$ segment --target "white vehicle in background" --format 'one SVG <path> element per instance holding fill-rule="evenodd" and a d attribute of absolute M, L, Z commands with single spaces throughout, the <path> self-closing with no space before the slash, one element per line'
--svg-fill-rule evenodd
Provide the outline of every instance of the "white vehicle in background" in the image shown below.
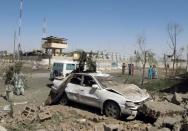
<path fill-rule="evenodd" d="M 46 102 L 46 104 L 52 104 L 61 103 L 65 105 L 70 101 L 72 101 L 92 106 L 101 109 L 101 113 L 103 113 L 107 116 L 118 118 L 123 114 L 129 115 L 127 119 L 133 119 L 136 117 L 138 108 L 145 102 L 152 99 L 150 97 L 146 90 L 141 89 L 137 86 L 133 84 L 124 84 L 120 79 L 119 81 L 117 77 L 110 76 L 109 74 L 95 73 L 73 73 L 71 74 L 61 81 L 54 81 L 54 85 L 52 86 L 51 91 L 48 98 Z"/>
<path fill-rule="evenodd" d="M 56 78 L 64 78 L 74 70 L 77 68 L 78 64 L 78 62 L 76 61 L 71 61 L 66 60 L 62 61 L 54 62 L 50 73 L 50 78 L 48 79 L 53 80 Z"/>

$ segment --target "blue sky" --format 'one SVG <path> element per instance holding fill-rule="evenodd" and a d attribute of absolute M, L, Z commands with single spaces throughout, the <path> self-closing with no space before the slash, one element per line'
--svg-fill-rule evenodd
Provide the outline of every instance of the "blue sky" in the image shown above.
<path fill-rule="evenodd" d="M 23 50 L 28 50 L 40 48 L 41 43 L 43 20 L 45 16 L 47 20 L 47 35 L 52 35 L 60 37 L 64 37 L 68 39 L 69 46 L 69 50 L 79 49 L 92 50 L 104 50 L 118 52 L 126 56 L 132 55 L 137 46 L 136 41 L 139 34 L 144 34 L 146 38 L 146 47 L 153 50 L 158 56 L 165 52 L 169 52 L 169 47 L 167 43 L 168 39 L 167 29 L 167 24 L 175 22 L 179 24 L 183 27 L 183 32 L 178 37 L 178 47 L 186 46 L 188 43 L 188 0 L 24 0 L 23 9 L 21 42 Z M 13 34 L 14 30 L 18 30 L 19 4 L 19 0 L 0 0 L 0 44 L 1 50 L 6 50 L 13 51 Z"/>

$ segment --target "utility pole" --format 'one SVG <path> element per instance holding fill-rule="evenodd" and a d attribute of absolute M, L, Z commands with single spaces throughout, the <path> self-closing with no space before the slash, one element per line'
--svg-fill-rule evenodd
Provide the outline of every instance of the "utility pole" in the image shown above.
<path fill-rule="evenodd" d="M 21 46 L 21 29 L 22 19 L 23 5 L 23 0 L 20 0 L 20 6 L 19 19 L 19 25 L 18 36 L 19 40 L 18 47 L 18 60 L 20 60 Z"/>
<path fill-rule="evenodd" d="M 42 38 L 44 38 L 46 38 L 46 25 L 47 27 L 46 17 L 44 17 L 43 21 L 42 34 Z M 42 45 L 44 41 L 43 40 L 43 39 L 41 41 L 41 50 L 43 51 Z M 48 49 L 46 49 L 45 52 L 48 53 Z"/>
<path fill-rule="evenodd" d="M 46 17 L 44 17 L 43 22 L 43 29 L 42 27 L 43 34 L 43 38 L 47 37 L 46 36 L 46 25 L 47 27 Z"/>
<path fill-rule="evenodd" d="M 15 56 L 16 50 L 15 52 L 16 39 L 16 31 L 14 31 L 14 44 L 13 57 L 13 62 L 15 62 Z"/>

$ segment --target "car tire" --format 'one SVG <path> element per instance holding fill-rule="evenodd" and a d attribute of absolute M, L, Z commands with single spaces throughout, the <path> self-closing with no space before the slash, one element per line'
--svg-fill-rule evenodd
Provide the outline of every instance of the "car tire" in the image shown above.
<path fill-rule="evenodd" d="M 120 116 L 120 109 L 117 103 L 116 103 L 112 101 L 107 101 L 104 106 L 104 112 L 107 117 L 119 118 Z"/>
<path fill-rule="evenodd" d="M 51 103 L 52 99 L 50 95 L 49 95 L 45 102 L 45 105 L 51 105 L 52 101 Z"/>
<path fill-rule="evenodd" d="M 63 93 L 63 94 L 60 100 L 60 104 L 63 105 L 67 105 L 68 103 L 68 98 L 66 94 L 67 93 Z"/>

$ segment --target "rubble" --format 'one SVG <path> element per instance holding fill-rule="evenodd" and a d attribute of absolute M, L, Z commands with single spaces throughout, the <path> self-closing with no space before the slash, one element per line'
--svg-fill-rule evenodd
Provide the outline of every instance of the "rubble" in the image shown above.
<path fill-rule="evenodd" d="M 21 114 L 21 116 L 23 123 L 32 123 L 33 121 L 38 119 L 41 123 L 42 122 L 44 121 L 52 118 L 52 114 L 50 113 L 50 109 L 47 107 L 39 107 L 38 109 L 34 107 L 28 106 L 27 105 Z"/>
<path fill-rule="evenodd" d="M 185 110 L 184 108 L 179 106 L 172 103 L 166 102 L 159 102 L 153 101 L 149 101 L 145 103 L 144 103 L 143 107 L 138 110 L 143 113 L 145 115 L 150 117 L 154 119 L 156 119 L 160 117 L 167 116 L 172 116 L 173 114 L 180 115 L 184 115 L 182 114 L 186 111 Z"/>
<path fill-rule="evenodd" d="M 184 124 L 182 125 L 180 130 L 183 131 L 188 131 L 188 124 Z"/>
<path fill-rule="evenodd" d="M 172 102 L 173 95 L 172 94 L 168 94 L 170 95 L 167 95 L 163 97 L 165 101 L 166 99 L 168 102 Z"/>
<path fill-rule="evenodd" d="M 174 127 L 174 125 L 179 124 L 182 119 L 182 117 L 180 116 L 166 116 L 162 118 L 158 118 L 156 122 L 155 121 L 154 125 L 159 128 L 163 127 L 167 127 L 171 129 L 175 128 Z"/>
<path fill-rule="evenodd" d="M 48 110 L 38 113 L 39 119 L 41 122 L 45 120 L 47 120 L 51 118 L 52 116 L 49 110 Z"/>
<path fill-rule="evenodd" d="M 107 124 L 109 125 L 104 124 L 103 127 L 104 125 L 104 131 L 120 131 L 120 125 L 118 124 Z"/>
<path fill-rule="evenodd" d="M 0 126 L 0 131 L 7 131 L 7 129 L 2 126 Z"/>
<path fill-rule="evenodd" d="M 101 116 L 95 115 L 89 118 L 89 120 L 90 120 L 97 123 L 103 120 L 104 120 L 108 119 L 104 116 Z"/>
<path fill-rule="evenodd" d="M 182 97 L 180 96 L 181 95 L 175 92 L 172 98 L 171 102 L 175 104 L 180 105 L 182 101 Z"/>
<path fill-rule="evenodd" d="M 162 128 L 160 129 L 156 127 L 153 126 L 149 128 L 148 127 L 147 131 L 172 131 L 168 128 Z"/>
<path fill-rule="evenodd" d="M 24 110 L 21 114 L 21 119 L 22 117 L 23 123 L 26 123 L 24 124 L 29 123 L 30 123 L 34 121 L 36 118 L 36 109 L 32 107 L 26 106 Z"/>

